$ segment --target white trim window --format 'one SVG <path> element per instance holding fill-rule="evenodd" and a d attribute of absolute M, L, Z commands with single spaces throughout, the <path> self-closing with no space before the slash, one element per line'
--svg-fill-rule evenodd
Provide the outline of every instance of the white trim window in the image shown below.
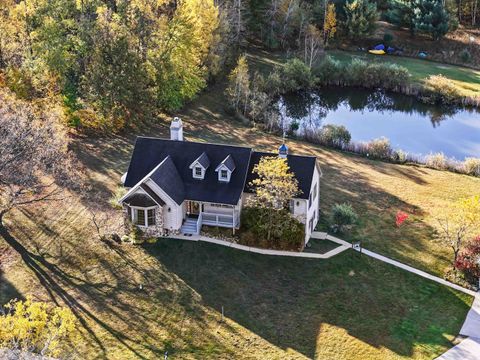
<path fill-rule="evenodd" d="M 156 225 L 156 207 L 145 208 L 135 207 L 128 207 L 128 213 L 133 224 L 142 227 L 147 227 Z"/>
<path fill-rule="evenodd" d="M 222 163 L 216 170 L 218 174 L 218 181 L 223 182 L 228 182 L 230 181 L 232 172 L 224 165 Z"/>
<path fill-rule="evenodd" d="M 197 165 L 193 167 L 193 178 L 200 179 L 204 179 L 204 176 L 205 170 L 202 166 L 198 165 Z"/>
<path fill-rule="evenodd" d="M 228 170 L 223 169 L 221 170 L 220 171 L 220 179 L 224 181 L 228 181 Z"/>

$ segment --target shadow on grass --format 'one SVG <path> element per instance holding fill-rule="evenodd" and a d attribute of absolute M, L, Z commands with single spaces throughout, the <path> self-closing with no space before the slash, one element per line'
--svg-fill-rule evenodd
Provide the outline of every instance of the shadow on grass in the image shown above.
<path fill-rule="evenodd" d="M 11 300 L 16 299 L 22 300 L 23 298 L 14 285 L 10 282 L 4 278 L 4 273 L 1 268 L 0 271 L 0 306 L 2 306 Z"/>
<path fill-rule="evenodd" d="M 58 267 L 46 260 L 42 256 L 34 254 L 27 249 L 11 235 L 6 227 L 0 225 L 0 235 L 21 257 L 24 263 L 33 273 L 37 278 L 42 287 L 46 290 L 52 301 L 57 305 L 61 305 L 58 299 L 69 306 L 79 321 L 100 348 L 103 353 L 107 352 L 102 342 L 88 324 L 85 318 L 89 318 L 113 335 L 119 341 L 139 357 L 144 358 L 141 354 L 135 352 L 133 348 L 127 344 L 126 340 L 129 340 L 122 333 L 117 331 L 101 320 L 76 299 L 66 288 L 76 286 L 72 279 Z"/>
<path fill-rule="evenodd" d="M 447 288 L 355 253 L 348 252 L 325 261 L 271 257 L 252 254 L 208 244 L 168 239 L 163 239 L 153 246 L 145 246 L 146 250 L 167 268 L 200 294 L 204 304 L 219 311 L 224 306 L 226 316 L 282 349 L 291 348 L 313 359 L 324 345 L 335 346 L 328 338 L 324 339 L 321 331 L 322 323 L 346 330 L 349 335 L 378 349 L 386 348 L 401 356 L 413 356 L 418 346 L 428 349 L 428 356 L 437 355 L 451 345 L 444 335 L 456 336 L 468 310 L 468 297 L 454 292 Z M 347 340 L 339 336 L 335 340 L 341 342 Z"/>

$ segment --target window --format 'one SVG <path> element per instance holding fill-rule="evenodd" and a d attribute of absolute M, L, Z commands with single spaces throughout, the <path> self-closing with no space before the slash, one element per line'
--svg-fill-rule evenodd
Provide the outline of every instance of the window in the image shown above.
<path fill-rule="evenodd" d="M 155 211 L 155 209 L 149 209 L 148 211 L 147 209 L 147 214 L 148 226 L 151 226 L 156 224 Z"/>
<path fill-rule="evenodd" d="M 140 226 L 151 226 L 156 224 L 156 211 L 154 208 L 150 209 L 144 209 L 132 208 L 129 212 L 129 216 L 133 215 L 133 223 Z"/>
<path fill-rule="evenodd" d="M 141 209 L 135 209 L 135 217 L 134 221 L 136 225 L 145 226 L 146 226 L 145 219 L 146 221 L 145 215 L 145 211 Z"/>
<path fill-rule="evenodd" d="M 312 204 L 312 192 L 310 192 L 309 196 L 308 205 L 309 210 Z"/>
<path fill-rule="evenodd" d="M 295 202 L 294 200 L 290 200 L 289 205 L 289 209 L 291 214 L 294 214 L 295 210 Z"/>
<path fill-rule="evenodd" d="M 201 177 L 203 176 L 203 172 L 201 167 L 195 167 L 194 169 L 195 173 L 195 177 Z"/>
<path fill-rule="evenodd" d="M 315 183 L 313 190 L 313 202 L 316 198 L 317 194 L 317 186 Z"/>
<path fill-rule="evenodd" d="M 221 169 L 220 174 L 221 179 L 225 179 L 225 181 L 228 177 L 228 173 L 227 170 L 222 170 Z"/>

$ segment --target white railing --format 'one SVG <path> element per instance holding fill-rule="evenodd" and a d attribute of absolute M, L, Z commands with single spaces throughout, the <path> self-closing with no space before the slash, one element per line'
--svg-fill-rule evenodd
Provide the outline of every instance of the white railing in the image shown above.
<path fill-rule="evenodd" d="M 224 227 L 233 227 L 234 225 L 234 217 L 231 215 L 216 213 L 207 213 L 203 212 L 205 213 L 201 213 L 202 219 L 202 224 L 209 225 Z"/>
<path fill-rule="evenodd" d="M 198 216 L 197 222 L 196 225 L 196 233 L 197 235 L 200 234 L 202 223 L 202 214 L 201 212 Z"/>

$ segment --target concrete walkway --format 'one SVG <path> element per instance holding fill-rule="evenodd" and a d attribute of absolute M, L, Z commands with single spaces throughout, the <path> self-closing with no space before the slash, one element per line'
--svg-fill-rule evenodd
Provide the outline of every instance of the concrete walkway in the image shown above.
<path fill-rule="evenodd" d="M 480 294 L 477 294 L 472 306 L 460 331 L 460 335 L 469 337 L 443 354 L 436 360 L 480 360 Z"/>
<path fill-rule="evenodd" d="M 303 258 L 326 259 L 330 258 L 352 247 L 347 242 L 343 243 L 338 247 L 324 254 L 300 252 L 288 251 L 272 250 L 246 246 L 223 240 L 216 239 L 208 237 L 201 235 L 193 235 L 189 236 L 181 235 L 173 235 L 168 238 L 185 240 L 192 241 L 200 241 L 219 245 L 236 249 L 265 255 L 278 256 L 298 257 Z"/>
<path fill-rule="evenodd" d="M 439 357 L 436 358 L 436 360 L 480 360 L 480 340 L 473 338 L 467 338 L 460 343 L 443 354 Z"/>

